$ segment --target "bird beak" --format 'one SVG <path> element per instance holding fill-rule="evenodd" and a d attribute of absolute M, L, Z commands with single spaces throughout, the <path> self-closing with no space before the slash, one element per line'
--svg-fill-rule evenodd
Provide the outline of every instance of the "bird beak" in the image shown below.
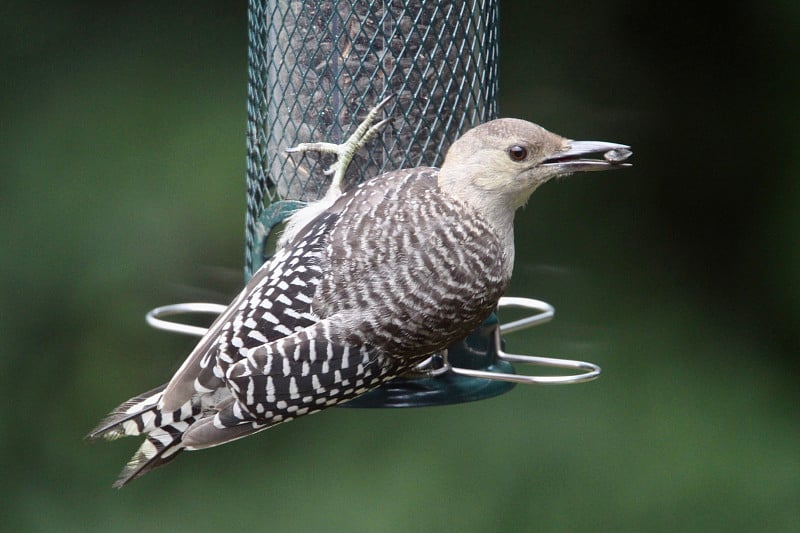
<path fill-rule="evenodd" d="M 565 149 L 545 159 L 540 165 L 545 166 L 556 166 L 566 172 L 605 170 L 615 168 L 633 166 L 629 163 L 624 162 L 633 154 L 629 146 L 615 143 L 594 141 L 567 141 Z M 592 158 L 593 154 L 599 157 Z"/>

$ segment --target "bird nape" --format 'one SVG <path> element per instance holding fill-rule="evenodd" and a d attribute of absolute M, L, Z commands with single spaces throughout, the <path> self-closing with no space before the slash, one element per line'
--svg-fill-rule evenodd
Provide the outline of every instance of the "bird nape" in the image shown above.
<path fill-rule="evenodd" d="M 513 215 L 537 187 L 554 178 L 581 171 L 604 170 L 628 166 L 629 146 L 603 142 L 577 142 L 558 136 L 533 123 L 515 119 L 497 119 L 471 129 L 452 145 L 441 168 L 419 167 L 387 172 L 346 191 L 341 190 L 342 177 L 351 157 L 386 121 L 372 125 L 384 102 L 374 109 L 345 144 L 309 143 L 291 151 L 323 150 L 339 155 L 328 194 L 292 215 L 273 257 L 258 270 L 237 297 L 215 321 L 168 383 L 122 403 L 88 435 L 92 439 L 146 434 L 145 440 L 115 482 L 116 488 L 175 458 L 179 452 L 216 446 L 351 399 L 409 371 L 433 353 L 438 352 L 469 334 L 493 311 L 510 280 L 514 260 Z"/>

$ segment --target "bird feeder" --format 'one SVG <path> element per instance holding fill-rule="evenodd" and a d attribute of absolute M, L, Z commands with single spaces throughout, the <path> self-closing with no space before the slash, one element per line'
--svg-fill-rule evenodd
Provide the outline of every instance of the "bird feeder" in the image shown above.
<path fill-rule="evenodd" d="M 347 167 L 345 189 L 382 172 L 416 166 L 440 166 L 450 144 L 468 129 L 497 117 L 498 0 L 399 0 L 385 3 L 372 0 L 249 0 L 246 247 L 245 254 L 245 281 L 269 258 L 271 243 L 284 220 L 304 204 L 322 197 L 331 179 L 324 171 L 334 162 L 330 155 L 309 153 L 299 160 L 287 157 L 286 148 L 313 141 L 342 143 L 372 107 L 388 95 L 396 96 L 383 110 L 391 120 Z M 509 354 L 503 350 L 503 335 L 547 322 L 554 315 L 551 305 L 528 298 L 501 298 L 500 315 L 504 308 L 522 308 L 531 313 L 525 318 L 502 325 L 494 313 L 470 336 L 420 364 L 414 373 L 397 379 L 343 405 L 362 407 L 407 407 L 457 403 L 491 397 L 508 391 L 517 383 L 540 384 L 576 383 L 595 379 L 601 371 L 596 365 L 579 361 Z M 164 320 L 176 313 L 220 313 L 225 307 L 209 304 L 179 304 L 154 309 L 147 317 L 153 327 L 202 336 L 204 329 Z M 515 374 L 514 364 L 531 364 L 568 369 L 567 375 L 536 376 Z"/>

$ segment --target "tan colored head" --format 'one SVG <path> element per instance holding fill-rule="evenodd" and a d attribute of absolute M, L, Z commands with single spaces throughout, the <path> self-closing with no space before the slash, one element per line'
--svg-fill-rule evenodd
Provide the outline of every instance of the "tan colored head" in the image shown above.
<path fill-rule="evenodd" d="M 439 176 L 439 186 L 445 192 L 468 202 L 481 212 L 500 232 L 511 231 L 514 211 L 523 205 L 538 186 L 552 179 L 580 171 L 606 170 L 630 165 L 622 162 L 631 154 L 628 146 L 613 143 L 589 141 L 573 141 L 550 132 L 535 124 L 519 119 L 505 118 L 491 121 L 471 129 L 453 144 L 449 150 Z M 591 154 L 599 154 L 600 158 L 590 158 Z"/>

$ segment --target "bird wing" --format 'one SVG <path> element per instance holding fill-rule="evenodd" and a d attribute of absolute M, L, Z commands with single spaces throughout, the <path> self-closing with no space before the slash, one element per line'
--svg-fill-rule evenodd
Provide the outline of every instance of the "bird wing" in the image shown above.
<path fill-rule="evenodd" d="M 330 228 L 338 217 L 332 213 L 324 213 L 302 229 L 290 245 L 276 251 L 275 255 L 257 271 L 245 287 L 228 307 L 213 323 L 167 385 L 161 401 L 161 409 L 168 411 L 178 409 L 198 393 L 210 392 L 224 385 L 222 378 L 225 371 L 215 367 L 233 364 L 250 349 L 278 339 L 310 325 L 319 320 L 311 309 L 311 303 L 320 280 L 319 256 L 323 251 Z"/>
<path fill-rule="evenodd" d="M 337 324 L 339 317 L 331 317 L 290 335 L 251 350 L 249 354 L 226 370 L 226 383 L 234 396 L 219 406 L 217 414 L 193 424 L 183 436 L 183 444 L 189 449 L 199 449 L 218 445 L 349 400 L 393 378 L 406 369 L 406 365 L 391 358 L 382 350 L 364 345 L 354 346 L 347 342 L 346 335 Z"/>

